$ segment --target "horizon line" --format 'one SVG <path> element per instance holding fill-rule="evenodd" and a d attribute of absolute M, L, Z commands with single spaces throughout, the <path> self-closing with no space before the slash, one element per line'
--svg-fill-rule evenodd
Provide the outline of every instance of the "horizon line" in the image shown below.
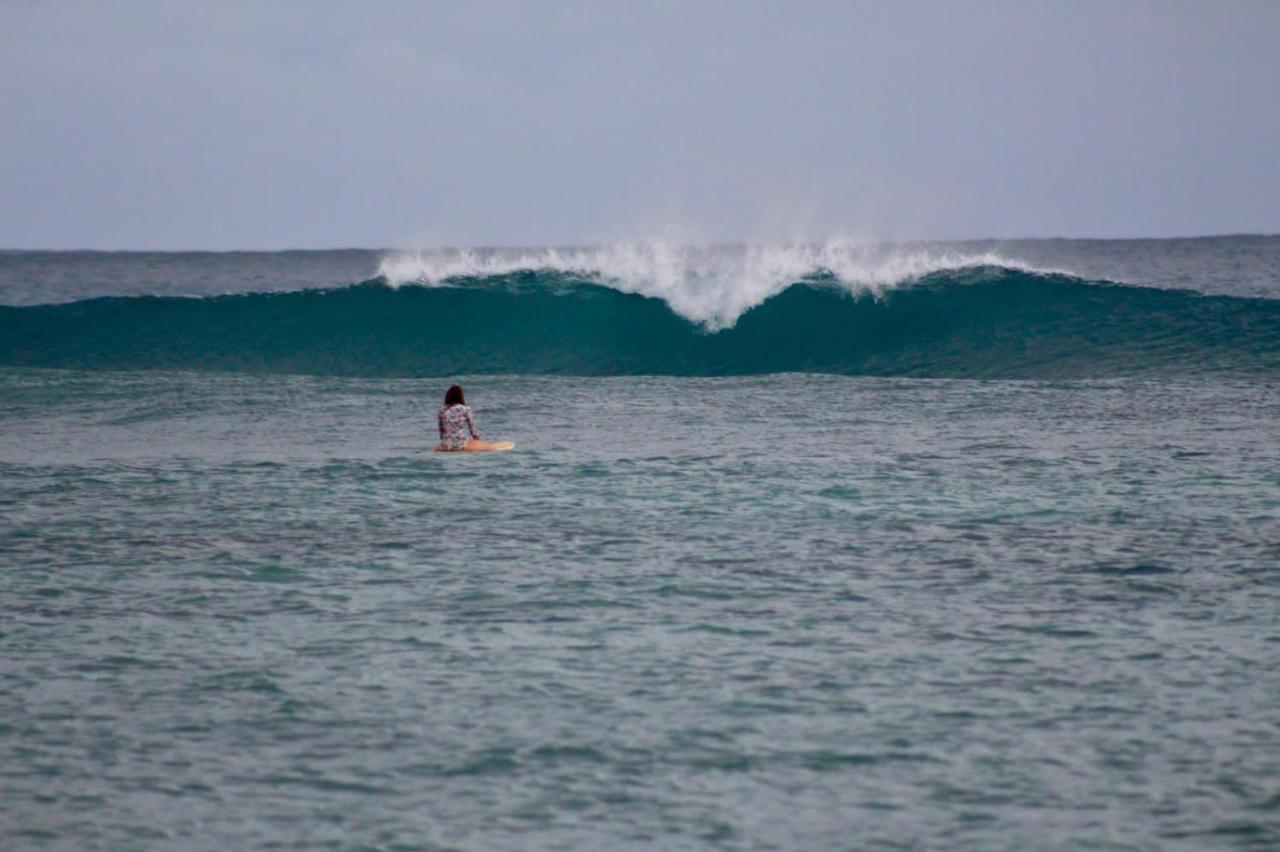
<path fill-rule="evenodd" d="M 541 244 L 521 243 L 498 243 L 467 245 L 441 245 L 415 248 L 387 246 L 360 247 L 356 246 L 265 248 L 257 247 L 229 248 L 182 248 L 0 247 L 0 253 L 165 254 L 256 254 L 281 253 L 391 252 L 419 251 L 426 252 L 471 251 L 573 250 L 600 248 L 609 246 L 642 244 L 663 241 L 639 239 L 627 241 Z M 1164 236 L 1023 236 L 947 238 L 914 238 L 857 241 L 880 245 L 906 245 L 926 243 L 1074 242 L 1149 242 L 1252 238 L 1264 239 L 1280 237 L 1280 232 L 1257 232 L 1242 231 L 1205 234 Z M 740 240 L 718 240 L 704 243 L 688 243 L 683 245 L 709 248 L 760 245 L 820 245 L 831 240 L 804 240 L 769 242 L 755 242 Z"/>

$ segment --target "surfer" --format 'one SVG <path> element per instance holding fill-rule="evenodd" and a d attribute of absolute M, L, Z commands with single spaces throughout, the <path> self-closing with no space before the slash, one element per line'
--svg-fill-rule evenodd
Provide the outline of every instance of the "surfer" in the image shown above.
<path fill-rule="evenodd" d="M 444 400 L 444 404 L 438 415 L 440 442 L 436 449 L 439 452 L 483 452 L 510 449 L 512 445 L 508 443 L 494 443 L 481 440 L 476 428 L 471 408 L 466 404 L 463 389 L 457 385 L 453 385 L 447 391 Z"/>

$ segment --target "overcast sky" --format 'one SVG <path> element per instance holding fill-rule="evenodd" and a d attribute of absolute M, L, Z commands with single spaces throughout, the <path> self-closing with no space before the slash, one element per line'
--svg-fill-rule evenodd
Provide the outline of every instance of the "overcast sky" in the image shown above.
<path fill-rule="evenodd" d="M 693 241 L 813 239 L 835 234 L 887 239 L 1037 236 L 1154 236 L 1280 231 L 1280 2 L 697 2 L 239 2 L 0 0 L 0 246 L 182 249 L 599 243 L 664 236 Z"/>

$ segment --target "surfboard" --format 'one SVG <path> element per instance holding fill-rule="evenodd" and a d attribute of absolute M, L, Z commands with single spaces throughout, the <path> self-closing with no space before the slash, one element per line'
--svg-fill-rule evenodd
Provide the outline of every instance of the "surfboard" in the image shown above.
<path fill-rule="evenodd" d="M 478 446 L 474 449 L 446 450 L 436 446 L 435 453 L 503 453 L 510 449 L 516 449 L 516 441 L 479 441 L 484 446 Z"/>
<path fill-rule="evenodd" d="M 471 450 L 471 452 L 491 452 L 508 451 L 514 449 L 516 443 L 508 441 L 500 442 L 488 442 L 488 446 L 483 449 Z"/>
<path fill-rule="evenodd" d="M 452 450 L 441 450 L 438 446 L 435 452 L 458 453 L 478 453 L 508 451 L 512 450 L 516 446 L 515 442 L 505 441 L 499 442 L 482 442 L 484 446 L 472 449 Z"/>

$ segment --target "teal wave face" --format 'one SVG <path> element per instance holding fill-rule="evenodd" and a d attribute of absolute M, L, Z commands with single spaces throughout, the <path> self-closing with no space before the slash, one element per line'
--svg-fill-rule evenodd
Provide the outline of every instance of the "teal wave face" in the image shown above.
<path fill-rule="evenodd" d="M 458 286 L 392 288 L 377 280 L 339 289 L 238 295 L 196 299 L 160 297 L 104 298 L 66 304 L 0 308 L 0 364 L 91 369 L 184 369 L 370 376 L 434 376 L 489 373 L 595 375 L 719 375 L 790 372 L 981 378 L 1093 378 L 1125 374 L 1280 373 L 1280 301 L 1125 286 L 990 267 L 975 267 L 926 277 L 878 297 L 851 295 L 831 280 L 815 279 L 795 284 L 742 315 L 733 327 L 712 333 L 680 316 L 659 299 L 621 292 L 562 274 L 528 272 L 456 282 Z"/>

